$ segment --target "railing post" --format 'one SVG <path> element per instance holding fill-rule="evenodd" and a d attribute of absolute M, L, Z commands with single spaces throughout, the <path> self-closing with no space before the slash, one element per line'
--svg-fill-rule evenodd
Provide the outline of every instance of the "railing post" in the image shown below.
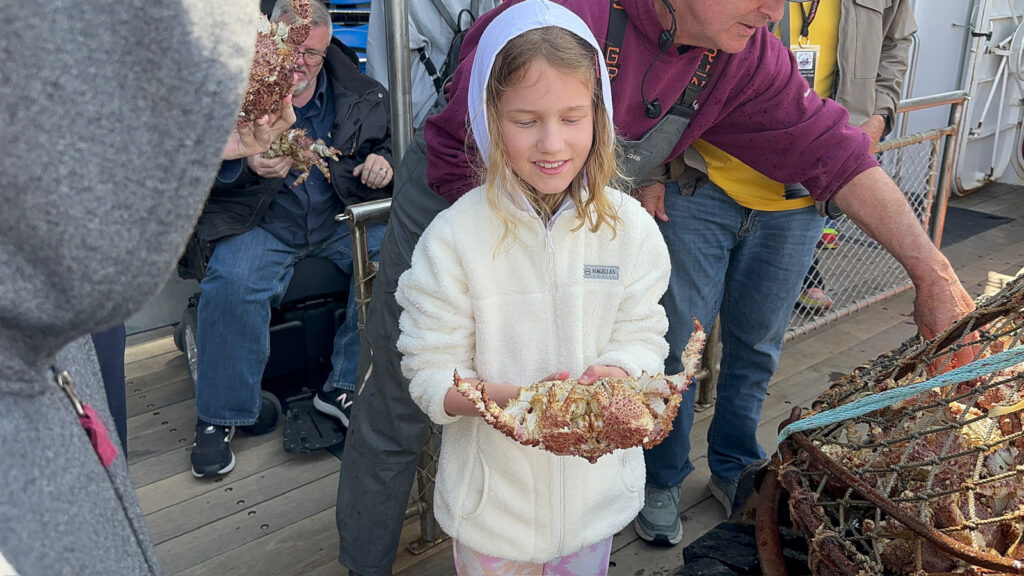
<path fill-rule="evenodd" d="M 935 201 L 932 207 L 931 218 L 932 224 L 930 232 L 931 239 L 936 246 L 940 248 L 944 227 L 945 217 L 953 174 L 953 168 L 956 156 L 956 143 L 961 127 L 963 106 L 966 96 L 964 98 L 952 104 L 949 119 L 949 126 L 953 127 L 952 131 L 946 134 L 944 141 L 944 146 L 939 171 L 939 179 L 937 187 Z"/>
<path fill-rule="evenodd" d="M 377 0 L 385 2 L 385 25 L 387 40 L 389 91 L 391 103 L 392 141 L 393 166 L 398 169 L 407 146 L 411 143 L 413 132 L 413 118 L 411 97 L 412 89 L 411 85 L 408 26 L 408 9 L 407 0 Z"/>
<path fill-rule="evenodd" d="M 350 296 L 356 298 L 358 314 L 358 328 L 361 333 L 365 324 L 372 287 L 372 281 L 376 271 L 375 266 L 369 261 L 365 230 L 368 225 L 386 221 L 390 212 L 391 198 L 386 198 L 348 206 L 344 214 L 337 215 L 335 219 L 340 222 L 346 222 L 349 227 L 353 251 L 353 267 L 355 278 L 355 294 Z"/>

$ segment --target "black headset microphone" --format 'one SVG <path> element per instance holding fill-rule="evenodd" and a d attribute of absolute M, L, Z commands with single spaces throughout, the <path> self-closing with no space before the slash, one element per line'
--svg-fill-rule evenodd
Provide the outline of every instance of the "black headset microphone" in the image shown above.
<path fill-rule="evenodd" d="M 642 77 L 640 89 L 643 104 L 646 116 L 651 119 L 656 119 L 660 117 L 662 110 L 660 102 L 658 98 L 649 101 L 644 94 L 644 86 L 648 74 L 652 69 L 662 54 L 667 52 L 674 42 L 677 29 L 676 19 L 674 9 L 669 0 L 661 0 L 669 12 L 671 20 L 670 28 L 663 30 L 658 37 L 658 44 L 659 52 L 649 66 Z"/>

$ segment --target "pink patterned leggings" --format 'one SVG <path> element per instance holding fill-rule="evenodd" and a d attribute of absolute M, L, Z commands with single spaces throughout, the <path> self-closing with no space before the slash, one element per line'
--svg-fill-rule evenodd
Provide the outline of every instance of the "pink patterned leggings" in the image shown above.
<path fill-rule="evenodd" d="M 464 546 L 458 540 L 453 540 L 453 550 L 456 569 L 458 576 L 607 576 L 612 542 L 612 536 L 604 540 L 568 555 L 556 558 L 543 564 L 519 562 L 478 553 Z"/>

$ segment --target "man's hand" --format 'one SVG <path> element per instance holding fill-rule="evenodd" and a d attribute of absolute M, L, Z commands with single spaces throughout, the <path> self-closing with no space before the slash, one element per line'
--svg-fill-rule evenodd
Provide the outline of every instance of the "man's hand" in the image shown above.
<path fill-rule="evenodd" d="M 955 275 L 951 278 L 939 275 L 934 282 L 915 284 L 914 318 L 921 336 L 926 339 L 931 339 L 948 328 L 959 319 L 974 309 L 975 305 Z M 978 346 L 966 346 L 959 349 L 950 361 L 949 355 L 941 355 L 926 367 L 929 374 L 933 376 L 967 364 L 974 359 L 979 351 Z M 961 339 L 961 343 L 969 343 L 977 341 L 977 334 L 969 334 Z"/>
<path fill-rule="evenodd" d="M 383 157 L 379 155 L 370 153 L 363 163 L 355 167 L 353 171 L 353 176 L 360 178 L 362 183 L 372 189 L 379 189 L 388 185 L 391 181 L 393 177 L 393 170 L 389 162 Z"/>
<path fill-rule="evenodd" d="M 296 116 L 292 103 L 292 95 L 288 94 L 282 101 L 282 107 L 280 112 L 270 118 L 270 142 L 274 141 L 294 124 L 296 120 Z"/>
<path fill-rule="evenodd" d="M 904 267 L 914 284 L 917 293 L 914 316 L 921 336 L 930 338 L 950 327 L 954 321 L 974 309 L 973 301 L 963 287 L 947 259 L 930 240 L 902 194 L 888 175 L 878 166 L 860 173 L 833 197 L 846 215 L 870 236 L 881 244 Z"/>
<path fill-rule="evenodd" d="M 668 222 L 668 217 L 664 205 L 664 197 L 666 188 L 664 182 L 655 182 L 646 186 L 637 189 L 636 195 L 642 205 L 652 217 L 663 222 Z"/>
<path fill-rule="evenodd" d="M 885 119 L 880 115 L 875 114 L 871 116 L 859 126 L 871 139 L 871 153 L 877 152 L 877 148 L 885 130 Z"/>
<path fill-rule="evenodd" d="M 915 284 L 916 291 L 914 317 L 922 337 L 929 339 L 950 327 L 953 323 L 968 313 L 974 310 L 975 306 L 972 300 L 956 276 L 949 277 L 938 273 L 934 281 Z"/>
<path fill-rule="evenodd" d="M 596 382 L 599 378 L 605 377 L 626 378 L 630 375 L 621 368 L 612 366 L 596 365 L 591 365 L 581 375 L 578 380 L 579 384 L 584 385 L 591 385 Z M 664 191 L 664 186 L 661 187 Z"/>
<path fill-rule="evenodd" d="M 270 159 L 266 158 L 261 154 L 246 158 L 246 162 L 251 170 L 262 178 L 275 179 L 285 178 L 290 171 L 293 161 L 291 157 L 286 156 Z"/>
<path fill-rule="evenodd" d="M 281 111 L 277 113 L 263 117 L 251 123 L 236 124 L 229 136 L 222 151 L 222 160 L 230 160 L 252 156 L 267 151 L 272 143 L 294 123 L 295 119 L 294 111 L 291 105 L 291 97 L 289 94 L 283 102 Z"/>

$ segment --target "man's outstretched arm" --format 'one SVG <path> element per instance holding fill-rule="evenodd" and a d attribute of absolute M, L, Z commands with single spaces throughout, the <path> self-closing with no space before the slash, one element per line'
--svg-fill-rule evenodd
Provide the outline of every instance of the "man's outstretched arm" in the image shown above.
<path fill-rule="evenodd" d="M 887 249 L 906 270 L 916 289 L 914 318 L 922 337 L 930 338 L 951 326 L 953 322 L 974 309 L 973 302 L 946 258 L 931 241 L 899 189 L 881 167 L 874 167 L 856 176 L 835 195 L 834 200 L 847 216 L 871 237 Z"/>

